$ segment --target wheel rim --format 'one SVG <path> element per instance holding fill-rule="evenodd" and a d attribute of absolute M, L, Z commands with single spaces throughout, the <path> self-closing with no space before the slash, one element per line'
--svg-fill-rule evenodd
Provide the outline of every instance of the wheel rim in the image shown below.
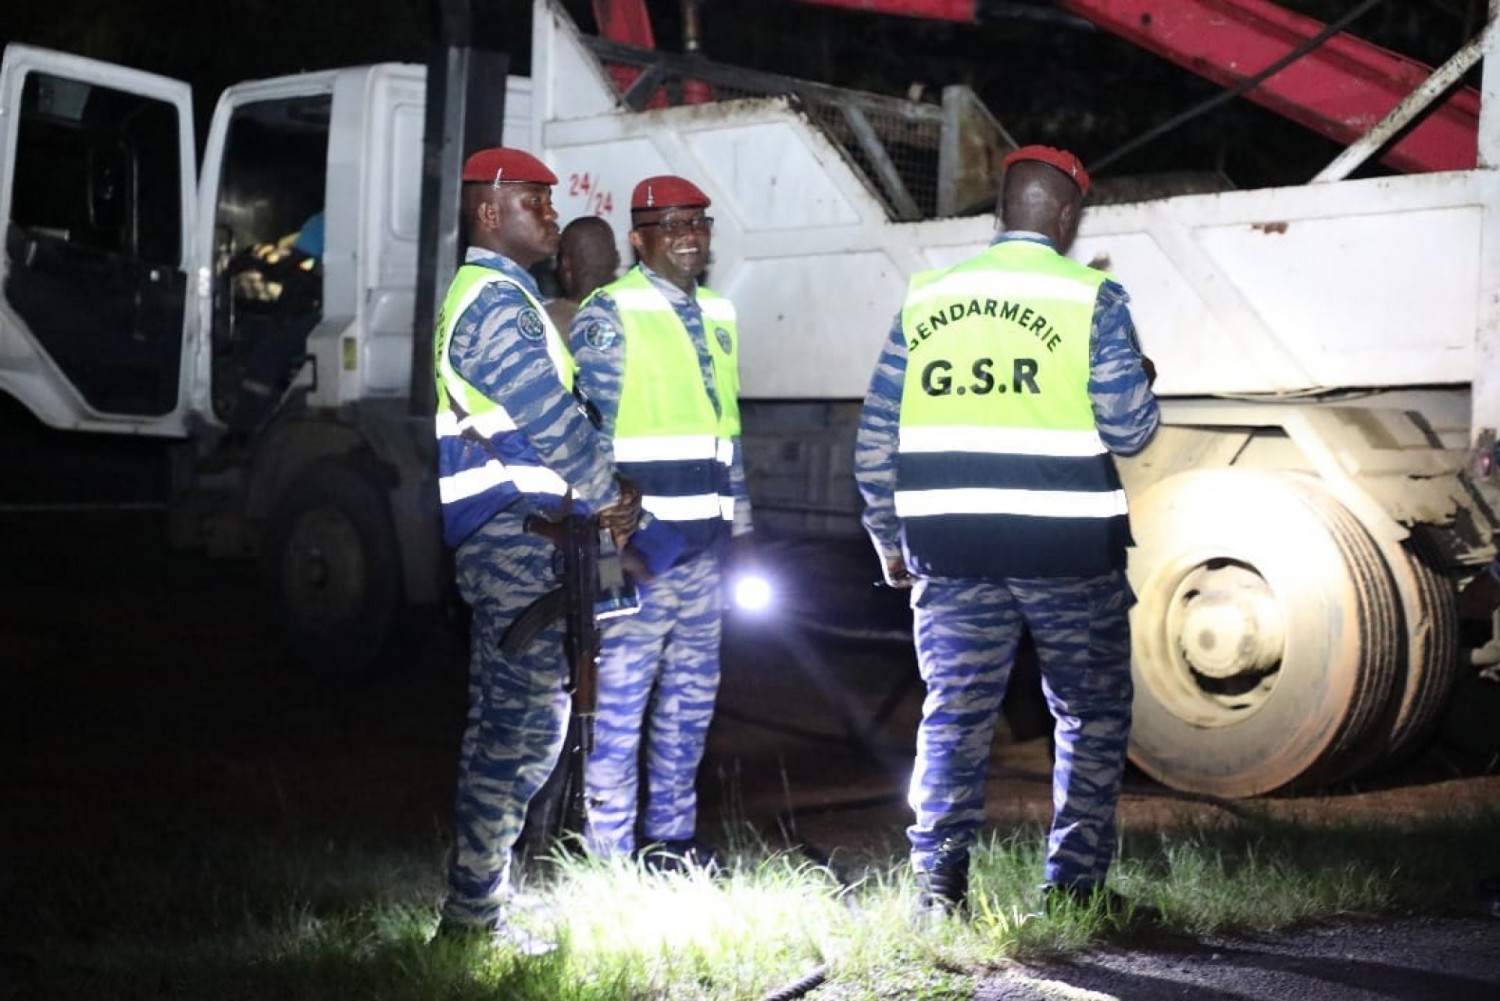
<path fill-rule="evenodd" d="M 289 599 L 288 606 L 296 611 L 305 625 L 311 628 L 325 627 L 355 619 L 358 615 L 366 593 L 367 573 L 366 558 L 356 525 L 338 509 L 325 507 L 306 512 L 296 520 L 286 546 L 282 567 L 283 590 Z"/>
<path fill-rule="evenodd" d="M 1274 692 L 1285 641 L 1283 615 L 1269 583 L 1254 568 L 1235 560 L 1212 558 L 1165 569 L 1176 581 L 1167 584 L 1166 629 L 1177 640 L 1164 660 L 1151 662 L 1143 668 L 1149 684 L 1158 692 L 1169 711 L 1184 721 L 1198 727 L 1227 727 L 1259 709 Z"/>

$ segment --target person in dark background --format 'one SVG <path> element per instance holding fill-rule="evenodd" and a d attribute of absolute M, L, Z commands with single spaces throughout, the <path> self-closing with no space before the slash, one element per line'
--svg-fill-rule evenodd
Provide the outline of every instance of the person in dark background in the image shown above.
<path fill-rule="evenodd" d="M 566 333 L 582 301 L 590 294 L 616 277 L 621 263 L 613 231 L 608 222 L 597 216 L 583 216 L 573 220 L 562 230 L 556 264 L 556 276 L 561 294 L 546 303 L 547 311 L 559 331 Z"/>
<path fill-rule="evenodd" d="M 748 560 L 751 525 L 740 440 L 737 319 L 731 302 L 697 282 L 709 261 L 713 219 L 705 214 L 711 200 L 698 186 L 678 176 L 657 176 L 641 181 L 632 192 L 630 241 L 641 263 L 585 301 L 571 327 L 570 342 L 579 366 L 580 386 L 600 410 L 603 430 L 620 470 L 641 486 L 643 509 L 654 519 L 642 541 L 664 522 L 680 542 L 671 558 L 650 567 L 654 578 L 641 586 L 639 614 L 604 623 L 599 663 L 594 745 L 585 770 L 588 810 L 586 839 L 589 850 L 598 856 L 633 855 L 639 847 L 648 868 L 673 869 L 689 863 L 713 867 L 714 853 L 696 841 L 697 801 L 695 783 L 719 686 L 725 552 L 731 561 Z M 637 840 L 639 768 L 644 726 L 646 732 L 647 792 Z"/>
<path fill-rule="evenodd" d="M 226 428 L 216 456 L 221 462 L 239 453 L 264 423 L 294 376 L 296 360 L 305 353 L 307 338 L 322 317 L 324 215 L 321 210 L 307 219 L 298 231 L 271 243 L 253 244 L 228 263 L 237 335 L 250 345 Z"/>
<path fill-rule="evenodd" d="M 1089 178 L 1073 153 L 1030 145 L 1006 157 L 1000 208 L 1005 228 L 986 251 L 951 268 L 915 275 L 874 373 L 856 437 L 855 476 L 867 504 L 864 520 L 890 586 L 911 589 L 918 664 L 927 689 L 908 798 L 916 819 L 908 831 L 922 915 L 960 912 L 967 904 L 969 852 L 984 821 L 985 782 L 993 733 L 1023 628 L 1033 636 L 1054 728 L 1053 817 L 1045 870 L 1044 901 L 1115 902 L 1103 887 L 1115 846 L 1114 817 L 1124 768 L 1132 699 L 1128 611 L 1133 600 L 1124 572 L 1129 535 L 1125 496 L 1110 454 L 1135 454 L 1149 442 L 1160 422 L 1149 366 L 1137 344 L 1124 290 L 1106 274 L 1063 258 L 1075 235 Z"/>
<path fill-rule="evenodd" d="M 535 281 L 527 270 L 557 250 L 559 235 L 550 191 L 557 178 L 542 162 L 519 149 L 493 148 L 472 155 L 463 166 L 463 214 L 469 249 L 447 292 L 436 329 L 438 477 L 446 543 L 454 547 L 458 590 L 473 610 L 468 716 L 460 753 L 454 839 L 437 937 L 502 941 L 530 955 L 553 946 L 512 921 L 511 854 L 523 826 L 527 805 L 548 778 L 563 746 L 569 710 L 563 621 L 552 622 L 522 654 L 512 659 L 500 649 L 506 630 L 527 607 L 557 586 L 552 544 L 525 529 L 528 517 L 593 512 L 623 540 L 634 528 L 638 499 L 625 495 L 594 427 L 574 396 L 573 367 L 562 338 L 546 316 Z"/>

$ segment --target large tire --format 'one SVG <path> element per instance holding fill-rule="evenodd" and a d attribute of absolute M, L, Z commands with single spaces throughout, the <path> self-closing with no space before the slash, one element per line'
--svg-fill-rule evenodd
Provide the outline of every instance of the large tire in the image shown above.
<path fill-rule="evenodd" d="M 1458 613 L 1453 583 L 1433 570 L 1411 541 L 1400 544 L 1382 544 L 1381 550 L 1392 572 L 1400 597 L 1407 642 L 1407 666 L 1395 699 L 1385 733 L 1371 743 L 1366 762 L 1372 771 L 1393 768 L 1407 761 L 1425 746 L 1434 734 L 1456 684 L 1461 668 Z"/>
<path fill-rule="evenodd" d="M 370 676 L 380 667 L 395 638 L 404 600 L 400 556 L 386 495 L 370 478 L 345 461 L 328 459 L 311 464 L 276 503 L 267 522 L 262 555 L 262 572 L 274 625 L 283 635 L 288 661 L 297 668 L 333 681 L 352 681 Z"/>
<path fill-rule="evenodd" d="M 1132 521 L 1138 543 L 1130 558 L 1130 578 L 1139 600 L 1132 613 L 1135 696 L 1130 758 L 1148 775 L 1174 788 L 1229 798 L 1338 781 L 1360 762 L 1373 732 L 1387 722 L 1406 654 L 1396 587 L 1377 547 L 1355 518 L 1310 477 L 1228 469 L 1190 472 L 1159 482 L 1132 501 Z"/>

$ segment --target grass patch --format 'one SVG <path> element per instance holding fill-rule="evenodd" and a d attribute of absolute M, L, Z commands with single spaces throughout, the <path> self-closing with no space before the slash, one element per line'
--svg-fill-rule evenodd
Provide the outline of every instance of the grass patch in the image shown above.
<path fill-rule="evenodd" d="M 1037 916 L 1043 840 L 1039 829 L 986 837 L 974 855 L 971 919 L 912 923 L 914 889 L 900 858 L 860 867 L 853 882 L 794 853 L 750 841 L 736 847 L 727 875 L 649 876 L 632 866 L 555 854 L 529 871 L 523 889 L 543 906 L 523 920 L 562 944 L 552 955 L 528 960 L 503 949 L 428 941 L 435 922 L 443 846 L 435 836 L 423 843 L 351 844 L 312 838 L 144 838 L 108 852 L 57 851 L 10 879 L 0 956 L 0 981 L 19 997 L 77 998 L 494 999 L 517 1001 L 707 1001 L 763 997 L 816 972 L 826 976 L 817 999 L 941 999 L 970 997 L 976 979 L 1004 960 L 1066 953 L 1156 929 L 1181 934 L 1277 929 L 1332 919 L 1448 909 L 1467 896 L 1473 858 L 1485 858 L 1500 831 L 1500 807 L 1420 822 L 1351 822 L 1314 826 L 1256 817 L 1219 826 L 1126 834 L 1112 880 L 1115 890 L 1161 913 L 1161 923 L 1073 908 Z"/>

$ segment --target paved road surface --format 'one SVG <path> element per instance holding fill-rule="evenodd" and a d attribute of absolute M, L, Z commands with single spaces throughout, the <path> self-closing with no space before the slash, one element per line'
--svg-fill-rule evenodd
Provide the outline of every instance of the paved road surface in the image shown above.
<path fill-rule="evenodd" d="M 1209 938 L 1146 950 L 1095 952 L 1056 966 L 1023 968 L 985 981 L 973 1001 L 1167 1001 L 1174 998 L 1213 1001 L 1494 1001 L 1500 997 L 1500 920 L 1471 916 L 1410 918 L 1380 923 L 1354 923 L 1259 938 Z"/>

